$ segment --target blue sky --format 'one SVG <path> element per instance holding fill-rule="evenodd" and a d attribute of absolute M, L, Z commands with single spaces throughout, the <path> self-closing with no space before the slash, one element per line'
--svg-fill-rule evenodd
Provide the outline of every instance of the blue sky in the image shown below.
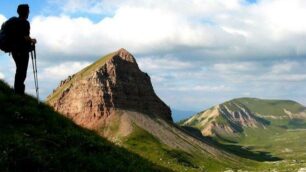
<path fill-rule="evenodd" d="M 258 1 L 256 0 L 246 0 L 250 3 L 256 3 Z"/>
<path fill-rule="evenodd" d="M 35 0 L 29 1 L 5 0 L 0 2 L 0 22 L 16 14 L 17 4 L 28 2 L 31 8 L 31 35 L 39 40 L 37 47 L 39 62 L 39 73 L 42 97 L 45 98 L 58 84 L 62 80 L 96 60 L 103 55 L 123 47 L 130 51 L 136 58 L 142 70 L 150 74 L 156 93 L 170 106 L 175 109 L 196 111 L 204 109 L 227 100 L 239 97 L 253 97 L 275 99 L 292 99 L 306 105 L 306 58 L 306 2 L 302 0 L 247 0 L 201 0 L 150 0 L 146 1 L 132 0 L 90 0 L 86 1 L 78 0 Z M 13 84 L 14 64 L 9 56 L 1 52 L 0 57 L 0 78 L 11 84 Z M 31 67 L 29 68 L 27 82 L 27 92 L 33 94 L 34 90 Z"/>
<path fill-rule="evenodd" d="M 42 10 L 47 3 L 46 2 L 46 1 L 28 0 L 29 1 L 11 0 L 2 0 L 1 3 L 0 10 L 2 14 L 8 17 L 10 16 L 14 16 L 18 15 L 16 13 L 17 6 L 20 4 L 26 3 L 31 5 L 31 15 L 36 15 L 41 14 L 41 8 Z"/>

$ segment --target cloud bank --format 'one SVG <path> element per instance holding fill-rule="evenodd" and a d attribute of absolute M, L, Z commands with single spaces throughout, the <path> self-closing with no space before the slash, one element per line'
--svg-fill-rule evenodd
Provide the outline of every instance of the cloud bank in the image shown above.
<path fill-rule="evenodd" d="M 42 81 L 47 76 L 51 79 L 53 84 L 96 60 L 103 55 L 123 47 L 127 49 L 136 56 L 141 69 L 149 73 L 157 93 L 172 107 L 186 110 L 201 109 L 235 97 L 248 96 L 267 98 L 276 98 L 293 99 L 306 104 L 306 89 L 302 87 L 306 82 L 305 70 L 306 60 L 306 1 L 300 0 L 261 0 L 254 3 L 244 0 L 192 0 L 188 1 L 182 0 L 150 0 L 146 1 L 134 0 L 116 0 L 112 1 L 100 0 L 90 0 L 85 2 L 78 0 L 49 0 L 50 4 L 57 7 L 59 14 L 34 16 L 31 22 L 32 35 L 40 40 L 37 46 L 40 62 Z M 46 93 L 53 88 L 46 86 Z M 5 20 L 4 16 L 0 16 L 0 21 Z"/>
<path fill-rule="evenodd" d="M 284 56 L 293 55 L 298 56 L 305 55 L 306 51 L 305 41 L 306 29 L 305 12 L 306 2 L 301 0 L 295 0 L 291 1 L 283 0 L 264 0 L 260 1 L 256 4 L 249 4 L 245 1 L 239 0 L 231 0 L 229 1 L 219 0 L 212 2 L 208 0 L 199 1 L 195 0 L 187 2 L 183 0 L 169 1 L 140 1 L 134 0 L 110 2 L 93 0 L 88 3 L 77 0 L 70 0 L 66 1 L 61 1 L 63 11 L 69 14 L 81 11 L 89 13 L 96 13 L 105 11 L 105 6 L 114 10 L 112 16 L 103 18 L 94 24 L 89 18 L 78 17 L 74 18 L 67 15 L 48 17 L 37 16 L 33 20 L 33 34 L 40 38 L 40 40 L 45 49 L 55 52 L 72 55 L 89 55 L 93 56 L 113 50 L 119 47 L 125 47 L 133 52 L 146 54 L 159 53 L 167 53 L 181 50 L 190 51 L 200 50 L 202 56 L 217 57 L 239 57 L 243 58 L 256 57 Z"/>

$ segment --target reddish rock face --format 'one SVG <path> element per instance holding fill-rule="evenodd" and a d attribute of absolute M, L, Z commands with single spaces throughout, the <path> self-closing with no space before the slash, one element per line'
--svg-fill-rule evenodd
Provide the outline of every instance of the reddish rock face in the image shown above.
<path fill-rule="evenodd" d="M 161 100 L 157 96 L 154 91 L 149 76 L 140 70 L 134 57 L 130 53 L 123 49 L 121 49 L 116 52 L 101 59 L 89 67 L 61 82 L 60 86 L 49 96 L 47 102 L 58 111 L 72 119 L 77 123 L 88 128 L 92 128 L 99 124 L 100 119 L 105 119 L 109 116 L 115 113 L 116 110 L 127 110 L 144 113 L 150 116 L 164 119 L 168 121 L 172 121 L 171 112 L 170 108 Z M 100 66 L 99 64 L 103 60 L 106 60 Z M 89 72 L 88 70 L 93 70 Z"/>
<path fill-rule="evenodd" d="M 156 138 L 159 142 L 168 146 L 173 149 L 185 151 L 190 154 L 195 152 L 199 153 L 206 159 L 217 159 L 214 157 L 220 157 L 227 159 L 228 153 L 214 147 L 210 141 L 198 140 L 184 131 L 173 124 L 170 108 L 161 100 L 157 96 L 154 92 L 149 76 L 140 70 L 134 57 L 124 49 L 120 50 L 101 59 L 65 80 L 61 82 L 60 86 L 47 98 L 47 103 L 53 107 L 57 111 L 70 118 L 77 124 L 93 130 L 102 136 L 116 143 L 121 143 L 120 139 L 125 138 L 134 132 L 144 130 Z"/>

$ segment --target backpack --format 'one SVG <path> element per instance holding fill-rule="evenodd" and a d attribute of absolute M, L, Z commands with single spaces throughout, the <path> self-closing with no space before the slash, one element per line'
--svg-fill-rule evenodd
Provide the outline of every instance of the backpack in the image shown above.
<path fill-rule="evenodd" d="M 2 24 L 0 32 L 0 49 L 6 53 L 8 53 L 12 51 L 13 47 L 12 38 L 16 29 L 16 24 L 15 24 L 18 18 L 17 17 L 13 17 L 11 18 Z"/>

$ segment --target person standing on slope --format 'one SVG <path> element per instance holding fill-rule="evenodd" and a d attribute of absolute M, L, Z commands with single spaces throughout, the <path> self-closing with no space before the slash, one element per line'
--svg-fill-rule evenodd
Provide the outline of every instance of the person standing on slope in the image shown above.
<path fill-rule="evenodd" d="M 29 16 L 30 11 L 29 6 L 28 4 L 20 4 L 17 9 L 17 14 L 18 12 L 19 17 L 13 17 L 8 20 L 9 23 L 10 19 L 13 24 L 12 23 L 11 33 L 13 33 L 11 38 L 12 44 L 12 54 L 14 61 L 16 65 L 16 71 L 15 75 L 14 90 L 16 94 L 24 95 L 25 90 L 25 86 L 24 83 L 26 78 L 29 59 L 29 52 L 32 51 L 36 43 L 36 39 L 32 39 L 30 36 L 30 24 L 28 20 L 27 20 Z"/>

